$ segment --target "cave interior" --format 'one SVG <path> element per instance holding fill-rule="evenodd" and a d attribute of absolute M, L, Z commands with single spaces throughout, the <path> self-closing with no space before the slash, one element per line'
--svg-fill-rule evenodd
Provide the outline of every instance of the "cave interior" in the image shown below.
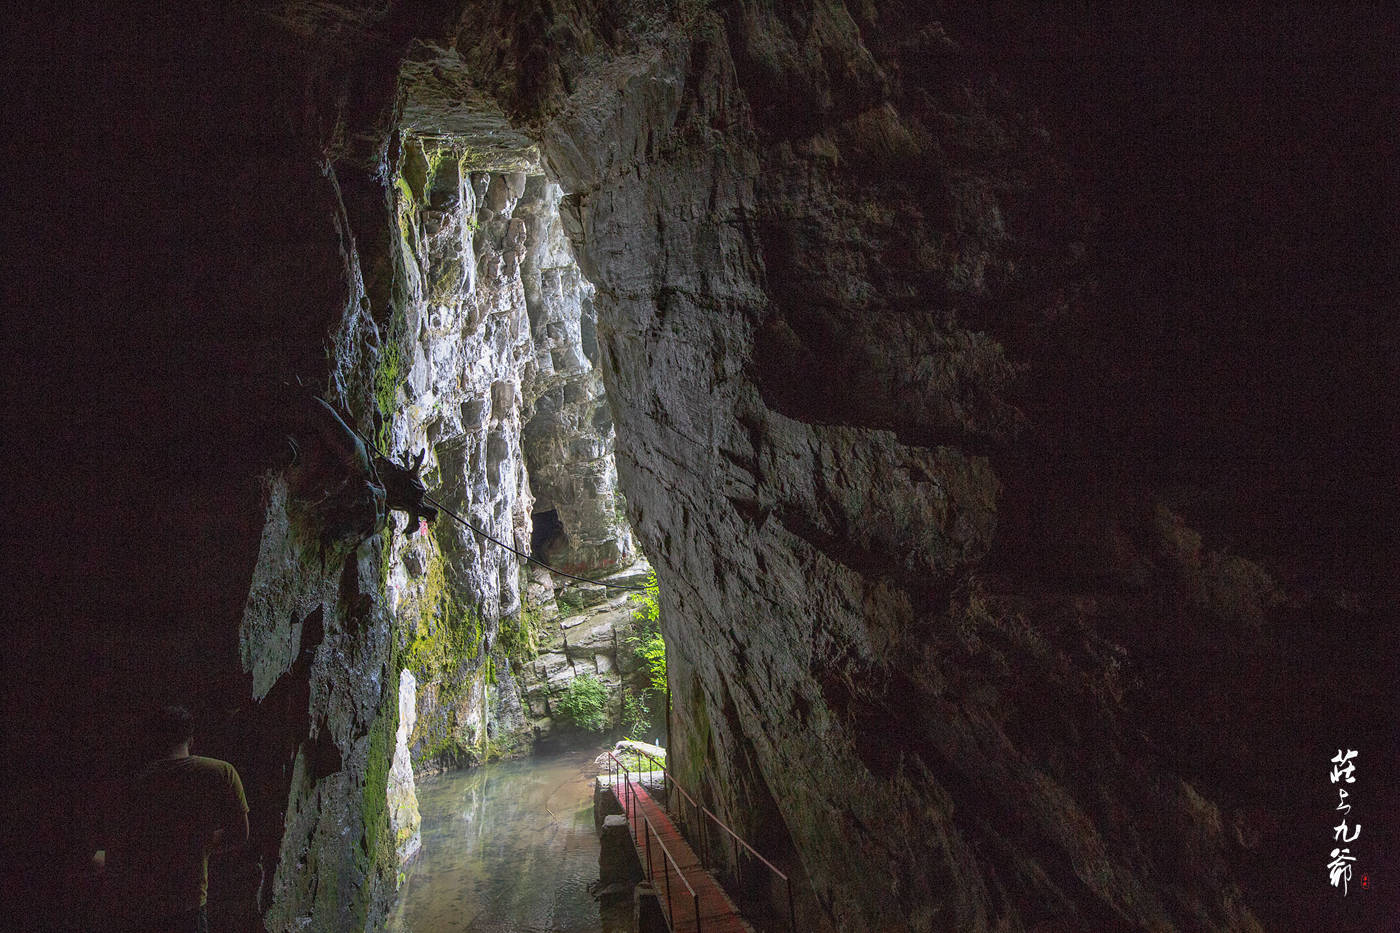
<path fill-rule="evenodd" d="M 587 367 L 607 390 L 574 426 L 608 438 L 629 527 L 660 579 L 673 701 L 672 762 L 716 810 L 798 878 L 802 928 L 817 931 L 1381 930 L 1398 917 L 1397 601 L 1400 438 L 1396 57 L 1400 17 L 1381 6 L 1286 12 L 1262 5 L 1150 4 L 1112 13 L 1074 4 L 717 0 L 317 4 L 255 0 L 223 9 L 7 9 L 6 408 L 10 520 L 6 531 L 5 922 L 14 929 L 78 929 L 87 868 L 131 760 L 138 713 L 162 701 L 193 705 L 200 747 L 238 766 L 254 817 L 254 842 L 210 907 L 221 929 L 378 930 L 395 889 L 386 793 L 405 644 L 386 581 L 414 531 L 395 514 L 386 533 L 354 510 L 300 514 L 288 436 L 306 434 L 308 390 L 325 395 L 363 436 L 431 447 L 430 488 L 517 486 L 526 402 L 567 421 L 567 386 L 522 401 L 501 379 L 410 435 L 403 412 L 442 394 L 380 391 L 392 343 L 417 340 L 394 329 L 413 295 L 422 219 L 463 197 L 524 204 L 550 185 L 587 309 L 548 365 Z M 619 555 L 611 539 L 573 535 L 569 509 L 612 488 L 567 466 L 537 513 L 486 515 L 528 545 L 596 569 Z M 1329 758 L 1358 748 L 1358 870 L 1384 883 L 1343 896 L 1327 879 L 1336 795 Z M 528 332 L 550 275 L 535 275 L 503 212 L 490 275 L 518 276 Z M 520 612 L 519 568 L 442 546 L 505 614 Z M 428 140 L 465 158 L 460 175 L 412 174 Z M 446 427 L 479 424 L 482 456 L 447 457 Z M 407 234 L 400 190 L 421 202 Z M 463 328 L 507 327 L 463 309 Z"/>

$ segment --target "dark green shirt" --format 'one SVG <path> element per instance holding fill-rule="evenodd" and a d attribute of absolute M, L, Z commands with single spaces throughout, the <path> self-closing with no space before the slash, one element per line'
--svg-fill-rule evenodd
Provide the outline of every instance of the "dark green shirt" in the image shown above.
<path fill-rule="evenodd" d="M 160 916 L 197 909 L 207 902 L 207 858 L 213 833 L 218 829 L 241 840 L 243 832 L 243 815 L 249 809 L 240 779 L 231 763 L 211 758 L 193 756 L 152 762 L 135 777 L 125 796 L 116 836 L 108 854 L 109 889 L 115 900 L 114 909 L 127 916 Z"/>

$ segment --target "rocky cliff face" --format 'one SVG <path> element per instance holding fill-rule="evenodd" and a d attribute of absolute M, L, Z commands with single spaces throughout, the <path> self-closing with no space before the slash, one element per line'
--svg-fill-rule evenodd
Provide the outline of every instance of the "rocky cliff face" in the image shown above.
<path fill-rule="evenodd" d="M 531 178 L 529 190 L 534 196 L 516 212 L 526 221 L 528 247 L 521 264 L 521 276 L 535 350 L 534 367 L 524 388 L 531 412 L 521 437 L 530 472 L 536 516 L 555 512 L 558 528 L 537 527 L 538 556 L 567 573 L 628 566 L 637 554 L 617 489 L 612 416 L 598 368 L 597 315 L 593 305 L 593 287 L 582 275 L 564 234 L 559 208 L 562 191 L 542 175 Z"/>
<path fill-rule="evenodd" d="M 396 195 L 400 238 L 396 250 L 403 283 L 376 375 L 386 448 L 407 456 L 422 452 L 424 477 L 440 503 L 498 541 L 579 573 L 620 570 L 635 562 L 635 547 L 618 505 L 610 413 L 588 350 L 597 358 L 590 286 L 582 277 L 560 230 L 558 187 L 543 178 L 527 150 L 506 163 L 476 150 L 412 140 L 406 145 Z M 418 720 L 410 739 L 419 768 L 469 762 L 522 748 L 551 728 L 545 683 L 562 690 L 575 671 L 567 663 L 537 675 L 536 654 L 560 640 L 560 627 L 575 624 L 578 598 L 555 599 L 570 582 L 526 565 L 519 557 L 443 514 L 427 532 L 408 527 L 393 535 L 386 584 L 390 611 L 406 635 L 405 661 L 419 679 Z M 612 637 L 589 658 L 591 672 L 616 670 Z M 536 698 L 527 708 L 522 695 L 529 688 Z"/>
<path fill-rule="evenodd" d="M 529 544 L 532 496 L 520 439 L 526 402 L 521 387 L 534 355 L 518 272 L 526 231 L 512 213 L 525 191 L 525 172 L 473 172 L 465 154 L 410 141 L 405 145 L 396 204 L 399 237 L 395 252 L 403 276 L 378 369 L 379 409 L 385 413 L 385 447 L 415 457 L 422 451 L 425 483 L 441 504 L 496 539 L 523 551 Z M 419 717 L 411 740 L 420 766 L 485 752 L 489 740 L 511 736 L 525 728 L 513 676 L 499 643 L 502 620 L 520 618 L 520 559 L 442 514 L 430 529 L 405 528 L 393 536 L 386 586 L 391 611 L 405 629 L 407 663 L 419 680 Z"/>
<path fill-rule="evenodd" d="M 25 488 L 18 521 L 54 559 L 7 575 L 45 584 L 22 598 L 15 664 L 63 706 L 28 716 L 11 761 L 60 750 L 72 775 L 115 769 L 124 709 L 150 692 L 198 697 L 207 741 L 245 773 L 267 882 L 237 878 L 214 898 L 216 916 L 262 917 L 271 930 L 373 928 L 412 832 L 396 747 L 405 663 L 417 666 L 415 742 L 449 727 L 470 744 L 549 708 L 502 685 L 504 631 L 526 588 L 515 563 L 440 520 L 427 536 L 374 530 L 374 490 L 335 470 L 359 456 L 296 383 L 321 390 L 347 423 L 399 455 L 423 450 L 432 486 L 503 540 L 528 544 L 538 510 L 559 521 L 538 543 L 567 563 L 624 560 L 602 449 L 565 432 L 606 423 L 592 360 L 606 387 L 630 518 L 661 579 L 676 708 L 674 757 L 709 803 L 798 878 L 803 928 L 851 930 L 1162 930 L 1373 927 L 1386 903 L 1338 899 L 1313 868 L 1329 848 L 1324 758 L 1339 744 L 1383 757 L 1394 687 L 1363 652 L 1394 638 L 1395 611 L 1378 569 L 1393 565 L 1394 449 L 1393 285 L 1372 260 L 1390 228 L 1368 183 L 1391 120 L 1386 32 L 1358 16 L 1284 26 L 1248 14 L 1082 22 L 1076 11 L 986 13 L 913 3 L 507 4 L 286 4 L 106 25 L 101 73 L 63 83 L 79 133 L 41 132 L 36 153 L 118 149 L 85 188 L 36 173 L 62 221 L 17 268 L 32 274 L 39 254 L 103 273 L 51 330 L 44 315 L 22 315 L 21 331 L 44 351 L 17 359 L 24 406 L 60 426 L 38 439 L 53 487 Z M 54 374 L 55 345 L 93 375 L 90 393 Z M 53 630 L 72 653 L 102 659 L 75 692 Z M 552 180 L 578 272 L 560 259 L 547 185 Z M 87 28 L 76 22 L 22 32 L 40 50 Z M 604 663 L 560 627 L 570 670 Z M 30 853 L 30 864 L 53 865 L 87 837 Z M 72 530 L 50 510 L 76 496 Z M 50 626 L 55 591 L 72 626 Z M 1378 779 L 1376 813 L 1397 809 Z M 436 156 L 468 146 L 479 164 Z M 85 223 L 95 202 L 117 218 Z M 75 780 L 67 798 L 101 799 Z M 63 293 L 59 274 L 31 291 Z"/>
<path fill-rule="evenodd" d="M 821 4 L 780 12 L 734 3 L 651 32 L 611 33 L 615 23 L 564 15 L 530 52 L 456 35 L 457 55 L 523 77 L 497 91 L 505 107 L 537 125 L 543 158 L 565 189 L 579 263 L 596 286 L 602 367 L 618 420 L 619 469 L 637 529 L 665 585 L 678 762 L 709 801 L 811 885 L 803 923 L 835 929 L 1256 929 L 1269 901 L 1240 891 L 1284 807 L 1263 780 L 1232 784 L 1231 771 L 1193 761 L 1194 741 L 1250 759 L 1262 775 L 1309 747 L 1274 731 L 1257 741 L 1228 738 L 1205 708 L 1235 690 L 1252 709 L 1283 701 L 1266 683 L 1288 669 L 1296 647 L 1285 620 L 1350 612 L 1301 580 L 1287 586 L 1256 559 L 1203 544 L 1182 510 L 1205 516 L 1236 497 L 1219 485 L 1183 491 L 1126 410 L 1138 396 L 1112 399 L 1116 364 L 1077 345 L 1086 335 L 1132 331 L 1117 283 L 1129 274 L 1103 236 L 1074 145 L 1027 87 L 1014 92 L 988 56 L 997 26 L 893 4 L 876 10 Z M 1193 702 L 1171 709 L 1194 658 L 1214 658 Z M 532 72 L 525 61 L 542 46 L 551 66 Z M 1243 797 L 1270 798 L 1263 814 Z M 1152 348 L 1175 359 L 1170 338 Z"/>
<path fill-rule="evenodd" d="M 393 888 L 394 866 L 417 847 L 412 772 L 517 752 L 554 727 L 549 704 L 583 668 L 619 686 L 614 618 L 588 615 L 588 638 L 566 642 L 591 600 L 559 597 L 564 585 L 485 536 L 524 553 L 541 549 L 579 572 L 616 571 L 634 563 L 635 547 L 618 507 L 610 415 L 583 341 L 593 328 L 590 293 L 559 230 L 559 188 L 543 180 L 529 150 L 490 154 L 406 136 L 389 193 L 394 229 L 378 265 L 390 267 L 385 320 L 373 319 L 370 298 L 354 299 L 334 336 L 336 404 L 312 402 L 290 436 L 291 466 L 268 477 L 268 518 L 243 625 L 243 656 L 259 702 L 287 693 L 292 717 L 303 702 L 312 718 L 310 735 L 298 745 L 289 809 L 265 916 L 272 928 L 333 919 L 334 929 L 374 924 Z M 375 486 L 366 464 L 377 454 L 417 468 L 438 504 L 473 524 L 480 533 L 441 513 L 430 528 L 395 510 L 377 535 Z M 331 410 L 369 387 L 375 416 L 360 430 Z M 362 845 L 350 852 L 333 842 L 348 826 L 361 832 Z M 347 900 L 339 889 L 351 883 L 368 896 Z M 624 628 L 630 611 L 621 599 L 614 613 Z M 550 498 L 541 508 L 532 491 L 532 479 Z"/>

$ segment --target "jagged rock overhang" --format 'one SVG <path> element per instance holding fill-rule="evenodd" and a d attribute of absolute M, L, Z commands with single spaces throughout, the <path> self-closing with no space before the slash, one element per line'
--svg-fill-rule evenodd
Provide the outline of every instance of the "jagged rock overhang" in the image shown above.
<path fill-rule="evenodd" d="M 511 123 L 493 95 L 485 91 L 467 63 L 453 50 L 419 42 L 414 44 L 399 76 L 400 94 L 398 130 L 403 135 L 416 137 L 424 142 L 469 152 L 472 170 L 500 173 L 511 172 L 541 173 L 542 169 L 539 147 L 531 136 Z"/>

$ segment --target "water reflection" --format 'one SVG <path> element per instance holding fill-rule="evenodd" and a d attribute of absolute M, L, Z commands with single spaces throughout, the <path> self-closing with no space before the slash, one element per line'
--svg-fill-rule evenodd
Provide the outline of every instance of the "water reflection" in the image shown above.
<path fill-rule="evenodd" d="M 405 870 L 408 876 L 388 928 L 395 933 L 626 933 L 630 928 L 630 905 L 603 913 L 586 888 L 598 875 L 598 842 L 593 823 L 592 798 L 595 749 L 495 764 L 420 781 L 417 791 L 422 820 L 422 849 Z"/>

